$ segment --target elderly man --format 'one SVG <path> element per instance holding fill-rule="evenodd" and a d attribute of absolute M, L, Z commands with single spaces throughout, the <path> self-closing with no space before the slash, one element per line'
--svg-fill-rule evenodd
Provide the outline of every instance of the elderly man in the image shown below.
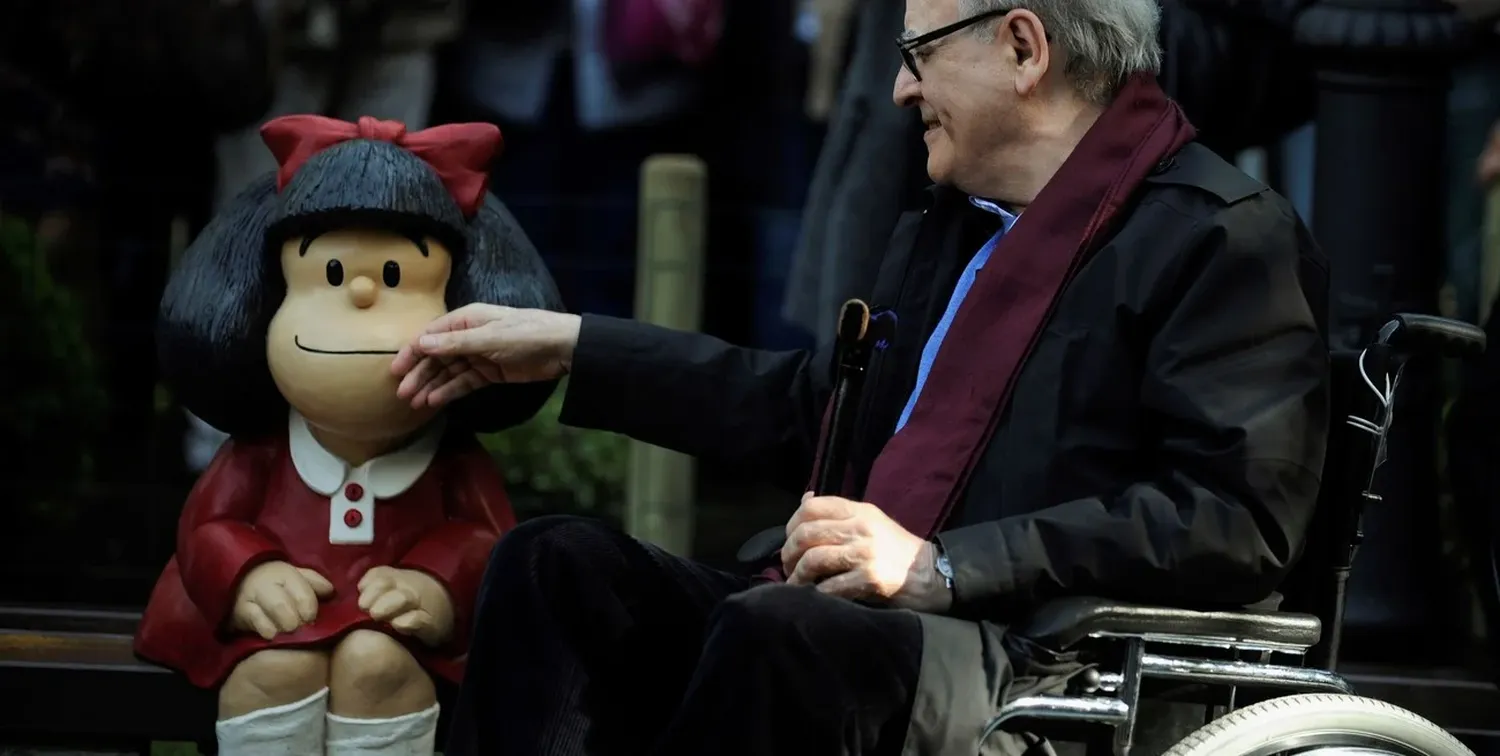
<path fill-rule="evenodd" d="M 1268 598 L 1298 555 L 1318 491 L 1327 427 L 1327 359 L 1322 331 L 1327 269 L 1287 202 L 1194 142 L 1194 129 L 1156 84 L 1158 11 L 1155 0 L 908 0 L 895 102 L 921 111 L 934 191 L 899 223 L 870 301 L 895 328 L 871 365 L 842 496 L 804 497 L 789 521 L 777 575 L 757 578 L 715 571 L 588 521 L 543 517 L 508 534 L 495 551 L 477 611 L 473 648 L 448 754 L 542 754 L 975 754 L 980 728 L 1004 698 L 1058 682 L 1004 626 L 1049 598 L 1078 593 L 1179 605 L 1244 605 Z M 830 392 L 828 355 L 762 352 L 620 319 L 470 306 L 442 318 L 394 360 L 402 394 L 418 405 L 441 405 L 489 380 L 530 381 L 571 374 L 563 420 L 754 469 L 797 490 L 805 489 Z"/>

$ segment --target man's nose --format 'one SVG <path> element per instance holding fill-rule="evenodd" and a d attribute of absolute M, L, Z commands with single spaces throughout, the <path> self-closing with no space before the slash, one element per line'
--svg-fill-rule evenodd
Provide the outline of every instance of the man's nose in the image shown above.
<path fill-rule="evenodd" d="M 352 303 L 361 310 L 373 305 L 376 299 L 376 287 L 372 279 L 366 276 L 358 276 L 351 281 L 348 288 Z"/>
<path fill-rule="evenodd" d="M 899 107 L 909 107 L 915 105 L 920 95 L 920 83 L 904 64 L 898 70 L 893 89 L 893 100 Z"/>

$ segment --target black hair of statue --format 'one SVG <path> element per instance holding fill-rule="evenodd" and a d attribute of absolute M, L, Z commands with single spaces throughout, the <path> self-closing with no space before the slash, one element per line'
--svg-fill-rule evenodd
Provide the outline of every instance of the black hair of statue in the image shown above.
<path fill-rule="evenodd" d="M 233 436 L 259 436 L 284 431 L 288 407 L 271 377 L 265 349 L 268 328 L 286 293 L 279 252 L 286 240 L 346 228 L 372 228 L 441 241 L 452 253 L 452 268 L 445 298 L 450 310 L 473 302 L 563 311 L 560 293 L 534 246 L 502 202 L 490 193 L 472 220 L 466 220 L 434 171 L 411 153 L 383 142 L 354 141 L 335 146 L 309 158 L 283 192 L 277 193 L 275 172 L 257 178 L 221 209 L 187 249 L 167 285 L 159 311 L 158 356 L 162 379 L 179 403 L 207 423 Z M 447 412 L 451 429 L 493 433 L 532 418 L 555 390 L 556 382 L 491 385 L 456 402 Z"/>

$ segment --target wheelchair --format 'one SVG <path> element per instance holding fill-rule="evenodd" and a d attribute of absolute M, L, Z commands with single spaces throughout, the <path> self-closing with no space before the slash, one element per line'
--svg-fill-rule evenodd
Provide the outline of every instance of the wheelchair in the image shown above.
<path fill-rule="evenodd" d="M 1064 695 L 1025 696 L 1006 701 L 981 734 L 981 744 L 997 731 L 1061 733 L 1059 741 L 1084 741 L 1089 756 L 1130 756 L 1142 699 L 1170 687 L 1196 691 L 1195 701 L 1205 704 L 1208 722 L 1165 752 L 1164 756 L 1268 756 L 1272 754 L 1473 756 L 1470 750 L 1438 726 L 1407 710 L 1353 694 L 1352 685 L 1336 673 L 1343 618 L 1345 585 L 1361 540 L 1362 509 L 1381 503 L 1373 484 L 1383 461 L 1402 370 L 1407 361 L 1434 355 L 1472 359 L 1485 349 L 1485 333 L 1470 324 L 1426 315 L 1395 314 L 1363 350 L 1333 353 L 1333 418 L 1320 498 L 1304 554 L 1283 588 L 1290 608 L 1308 612 L 1202 611 L 1126 604 L 1098 598 L 1072 597 L 1045 604 L 1012 631 L 1054 651 L 1074 651 L 1101 664 Z M 1241 698 L 1257 699 L 1240 708 Z"/>
<path fill-rule="evenodd" d="M 1402 371 L 1408 360 L 1434 357 L 1474 358 L 1485 350 L 1485 332 L 1469 324 L 1428 315 L 1395 314 L 1362 350 L 1332 352 L 1332 422 L 1320 497 L 1302 557 L 1281 588 L 1283 600 L 1275 610 L 1214 609 L 1200 610 L 1130 604 L 1097 597 L 1066 597 L 1043 605 L 1009 631 L 1052 652 L 1077 656 L 1086 665 L 1061 694 L 1024 695 L 1005 701 L 980 734 L 981 754 L 997 731 L 1027 734 L 1082 747 L 1087 756 L 1139 756 L 1147 751 L 1138 740 L 1142 703 L 1187 704 L 1196 719 L 1161 739 L 1171 745 L 1162 756 L 1355 756 L 1473 756 L 1472 751 L 1432 722 L 1399 707 L 1354 694 L 1351 684 L 1337 673 L 1346 584 L 1361 539 L 1363 507 L 1381 503 L 1373 484 L 1383 461 Z M 841 470 L 852 406 L 862 384 L 870 322 L 863 303 L 852 299 L 840 317 L 835 392 L 816 487 L 835 491 L 830 471 Z M 779 547 L 780 530 L 757 534 L 740 552 L 744 563 Z M 1204 723 L 1183 740 L 1178 734 Z"/>

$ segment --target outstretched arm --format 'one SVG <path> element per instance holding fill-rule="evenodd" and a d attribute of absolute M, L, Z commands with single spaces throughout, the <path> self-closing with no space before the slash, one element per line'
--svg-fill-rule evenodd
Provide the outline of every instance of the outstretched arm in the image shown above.
<path fill-rule="evenodd" d="M 442 406 L 485 385 L 500 383 L 521 384 L 570 376 L 560 420 L 565 424 L 616 432 L 641 441 L 745 469 L 798 491 L 807 480 L 824 410 L 831 392 L 831 354 L 800 351 L 774 352 L 736 347 L 709 336 L 604 316 L 584 316 L 474 304 L 439 317 L 393 359 L 392 372 L 402 377 L 397 393 L 417 406 Z"/>
<path fill-rule="evenodd" d="M 673 330 L 639 322 L 599 316 L 584 316 L 561 417 L 565 424 L 617 432 L 644 442 L 751 471 L 793 490 L 805 489 L 831 388 L 831 352 L 792 351 L 776 352 L 738 347 L 707 335 Z"/>

